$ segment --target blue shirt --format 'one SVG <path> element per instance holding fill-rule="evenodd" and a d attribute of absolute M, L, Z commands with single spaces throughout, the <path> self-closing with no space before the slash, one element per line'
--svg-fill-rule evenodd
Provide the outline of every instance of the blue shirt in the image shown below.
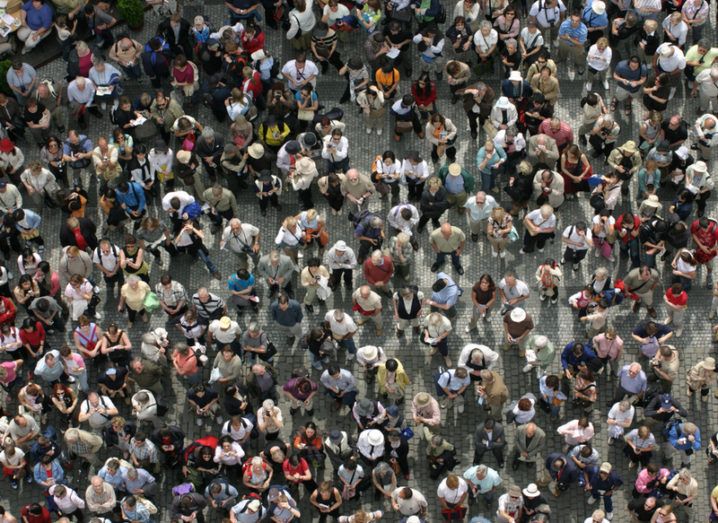
<path fill-rule="evenodd" d="M 589 347 L 585 345 L 583 347 L 583 353 L 580 357 L 576 357 L 573 352 L 573 349 L 576 342 L 572 341 L 565 346 L 562 352 L 561 357 L 562 368 L 566 369 L 569 365 L 575 368 L 579 366 L 582 363 L 588 364 L 592 360 L 596 358 L 595 352 Z"/>
<path fill-rule="evenodd" d="M 442 271 L 437 274 L 437 279 L 442 279 L 446 280 L 447 284 L 441 291 L 436 292 L 432 292 L 431 300 L 440 304 L 445 305 L 454 306 L 459 298 L 459 287 L 452 278 Z"/>
<path fill-rule="evenodd" d="M 499 146 L 495 146 L 494 152 L 491 157 L 490 157 L 484 170 L 480 171 L 486 173 L 491 173 L 491 167 L 496 164 L 501 160 L 506 158 L 506 154 L 504 150 Z M 476 162 L 479 166 L 486 156 L 485 147 L 481 147 L 477 153 Z"/>
<path fill-rule="evenodd" d="M 127 192 L 122 192 L 119 188 L 115 190 L 116 198 L 119 205 L 124 204 L 127 209 L 137 212 L 144 212 L 146 205 L 145 194 L 142 186 L 136 182 L 128 182 L 128 188 Z"/>
<path fill-rule="evenodd" d="M 456 195 L 465 192 L 464 181 L 462 176 L 455 176 L 449 175 L 445 177 L 444 186 L 448 193 Z"/>
<path fill-rule="evenodd" d="M 44 3 L 40 9 L 35 9 L 32 4 L 32 0 L 30 0 L 24 4 L 22 8 L 26 13 L 26 22 L 28 27 L 34 31 L 41 29 L 41 28 L 48 29 L 52 26 L 53 10 L 47 2 Z"/>
<path fill-rule="evenodd" d="M 270 312 L 273 320 L 280 325 L 287 327 L 291 327 L 301 322 L 303 318 L 302 310 L 300 305 L 296 300 L 290 299 L 288 303 L 288 308 L 284 311 L 280 309 L 278 301 L 273 302 L 270 307 Z"/>
<path fill-rule="evenodd" d="M 638 394 L 646 391 L 647 387 L 647 378 L 644 371 L 640 371 L 635 377 L 631 377 L 629 374 L 630 365 L 625 365 L 620 372 L 619 379 L 620 387 L 631 394 Z"/>
<path fill-rule="evenodd" d="M 601 495 L 605 494 L 608 491 L 612 491 L 621 486 L 623 482 L 617 475 L 616 473 L 612 471 L 607 475 L 606 479 L 603 479 L 600 474 L 600 467 L 596 466 L 590 466 L 586 471 L 588 479 L 593 491 Z"/>
<path fill-rule="evenodd" d="M 630 68 L 628 60 L 622 60 L 615 67 L 614 72 L 620 77 L 630 81 L 637 81 L 647 76 L 647 69 L 645 64 L 640 64 L 639 68 L 634 71 Z M 633 93 L 638 92 L 641 86 L 632 86 L 617 80 L 619 86 L 626 91 Z"/>
<path fill-rule="evenodd" d="M 583 12 L 582 19 L 586 26 L 594 28 L 597 27 L 608 27 L 608 17 L 606 13 L 599 15 L 593 11 L 591 5 L 585 7 Z"/>
<path fill-rule="evenodd" d="M 228 279 L 228 289 L 231 291 L 240 292 L 254 286 L 255 282 L 254 275 L 250 274 L 248 279 L 244 280 L 238 277 L 236 273 L 231 275 Z"/>
<path fill-rule="evenodd" d="M 566 35 L 579 41 L 583 45 L 587 39 L 588 31 L 586 26 L 582 21 L 576 29 L 572 25 L 571 18 L 568 18 L 562 23 L 559 29 L 559 37 Z M 565 40 L 566 44 L 574 47 L 575 43 L 569 40 Z"/>

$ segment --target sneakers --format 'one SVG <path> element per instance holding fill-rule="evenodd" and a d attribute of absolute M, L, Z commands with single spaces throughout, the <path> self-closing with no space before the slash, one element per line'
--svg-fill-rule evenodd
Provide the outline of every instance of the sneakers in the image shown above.
<path fill-rule="evenodd" d="M 381 136 L 383 132 L 383 129 L 382 128 L 378 128 L 377 130 L 376 128 L 376 134 L 379 136 Z"/>
<path fill-rule="evenodd" d="M 586 85 L 586 90 L 587 92 L 591 92 L 592 88 L 592 82 L 588 81 L 590 82 L 586 82 L 585 87 Z"/>
<path fill-rule="evenodd" d="M 216 423 L 221 426 L 222 425 L 224 420 L 222 416 L 217 416 L 215 420 Z"/>
<path fill-rule="evenodd" d="M 594 504 L 596 500 L 593 496 L 589 496 L 586 500 L 586 502 L 589 506 L 590 505 Z"/>
<path fill-rule="evenodd" d="M 603 86 L 605 90 L 609 90 L 609 83 L 607 79 L 604 79 L 603 82 Z"/>
<path fill-rule="evenodd" d="M 613 519 L 613 512 L 607 512 L 605 515 L 606 519 L 610 521 Z"/>
<path fill-rule="evenodd" d="M 598 249 L 594 249 L 594 256 L 597 258 L 601 257 L 599 256 L 601 255 L 599 250 Z"/>
<path fill-rule="evenodd" d="M 474 329 L 469 325 L 467 325 L 464 330 L 465 333 L 469 333 Z"/>
<path fill-rule="evenodd" d="M 203 421 L 202 418 L 198 418 L 200 417 L 196 418 L 195 423 L 198 427 L 201 427 L 203 425 Z"/>
<path fill-rule="evenodd" d="M 539 299 L 540 297 L 540 301 L 544 302 L 547 298 L 547 296 L 543 294 L 540 294 Z"/>
<path fill-rule="evenodd" d="M 464 412 L 464 402 L 462 401 L 458 401 L 457 404 L 457 412 L 460 414 Z"/>
<path fill-rule="evenodd" d="M 506 257 L 506 253 L 505 251 L 501 251 L 499 255 L 501 259 Z"/>
<path fill-rule="evenodd" d="M 447 401 L 446 397 L 442 397 L 439 402 L 440 406 L 442 409 L 446 409 L 448 401 Z"/>
<path fill-rule="evenodd" d="M 494 250 L 492 248 L 491 253 L 492 257 L 498 257 L 498 253 Z"/>
<path fill-rule="evenodd" d="M 369 135 L 372 133 L 372 129 L 370 128 L 366 128 L 366 134 Z"/>
<path fill-rule="evenodd" d="M 527 373 L 531 371 L 533 367 L 532 365 L 528 364 L 522 368 L 522 372 L 525 373 Z"/>

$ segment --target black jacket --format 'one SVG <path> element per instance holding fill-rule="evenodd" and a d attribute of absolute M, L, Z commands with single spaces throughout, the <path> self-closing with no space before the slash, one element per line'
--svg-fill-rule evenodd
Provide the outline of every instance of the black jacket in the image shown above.
<path fill-rule="evenodd" d="M 94 222 L 86 218 L 78 218 L 79 222 L 79 228 L 82 235 L 90 248 L 93 250 L 97 247 L 98 243 L 96 235 L 96 226 Z M 76 245 L 75 235 L 67 224 L 63 223 L 60 232 L 60 242 L 63 247 Z"/>
<path fill-rule="evenodd" d="M 420 209 L 423 214 L 431 218 L 438 218 L 445 212 L 449 205 L 447 199 L 447 191 L 442 187 L 433 195 L 426 186 L 421 196 Z"/>
<path fill-rule="evenodd" d="M 190 33 L 191 25 L 186 19 L 181 18 L 180 23 L 179 38 L 175 38 L 175 33 L 171 26 L 169 17 L 167 18 L 158 25 L 157 34 L 162 36 L 168 44 L 174 56 L 180 53 L 185 55 L 187 59 L 192 59 L 193 55 L 193 47 Z"/>

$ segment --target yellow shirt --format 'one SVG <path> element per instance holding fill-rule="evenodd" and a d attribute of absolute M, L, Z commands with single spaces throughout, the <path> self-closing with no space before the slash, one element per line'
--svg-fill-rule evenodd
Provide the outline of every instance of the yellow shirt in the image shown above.
<path fill-rule="evenodd" d="M 125 299 L 125 303 L 127 307 L 135 311 L 141 311 L 144 307 L 144 300 L 148 292 L 150 292 L 150 288 L 148 284 L 143 281 L 139 281 L 136 289 L 132 289 L 128 283 L 125 283 L 122 287 L 121 292 L 121 296 Z"/>

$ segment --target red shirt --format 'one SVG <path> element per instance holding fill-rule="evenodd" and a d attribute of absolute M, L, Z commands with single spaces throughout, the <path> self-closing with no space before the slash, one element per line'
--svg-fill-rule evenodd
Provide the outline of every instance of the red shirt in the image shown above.
<path fill-rule="evenodd" d="M 86 250 L 88 246 L 87 242 L 81 232 L 80 228 L 78 227 L 74 229 L 73 228 L 72 232 L 74 236 L 77 247 L 81 250 Z"/>
<path fill-rule="evenodd" d="M 688 296 L 686 291 L 682 291 L 677 296 L 673 294 L 672 288 L 669 288 L 665 294 L 666 299 L 672 304 L 678 306 L 684 306 L 687 304 Z"/>
<path fill-rule="evenodd" d="M 384 256 L 382 265 L 376 266 L 371 260 L 371 258 L 367 258 L 363 264 L 364 276 L 368 283 L 371 285 L 388 282 L 391 278 L 394 271 L 393 262 L 389 256 Z"/>
<path fill-rule="evenodd" d="M 633 227 L 632 231 L 638 231 L 640 226 L 640 220 L 637 215 L 633 215 Z M 618 232 L 622 228 L 623 222 L 623 214 L 617 218 L 615 225 L 615 230 Z M 633 238 L 630 231 L 629 233 L 622 237 L 621 236 L 621 241 L 625 244 L 629 243 Z"/>
<path fill-rule="evenodd" d="M 308 470 L 308 464 L 304 458 L 300 458 L 297 466 L 295 467 L 290 464 L 289 459 L 285 459 L 282 466 L 283 472 L 287 475 L 293 475 L 297 474 L 301 476 L 305 475 Z"/>
<path fill-rule="evenodd" d="M 699 241 L 706 247 L 710 249 L 714 247 L 718 241 L 718 227 L 715 223 L 711 221 L 706 229 L 701 228 L 699 222 L 700 220 L 696 219 L 691 225 L 691 234 L 696 236 Z"/>
<path fill-rule="evenodd" d="M 241 44 L 246 54 L 250 55 L 256 51 L 264 48 L 265 40 L 265 36 L 264 32 L 255 32 L 254 37 L 250 39 L 246 35 L 243 35 Z"/>
<path fill-rule="evenodd" d="M 40 515 L 33 515 L 28 512 L 29 505 L 21 508 L 21 518 L 25 519 L 30 523 L 51 523 L 51 518 L 50 513 L 46 507 L 41 507 L 42 511 Z"/>
<path fill-rule="evenodd" d="M 27 344 L 36 349 L 46 338 L 46 334 L 42 324 L 39 320 L 35 324 L 35 329 L 31 332 L 21 328 L 19 332 L 20 336 L 20 340 L 23 344 Z"/>

